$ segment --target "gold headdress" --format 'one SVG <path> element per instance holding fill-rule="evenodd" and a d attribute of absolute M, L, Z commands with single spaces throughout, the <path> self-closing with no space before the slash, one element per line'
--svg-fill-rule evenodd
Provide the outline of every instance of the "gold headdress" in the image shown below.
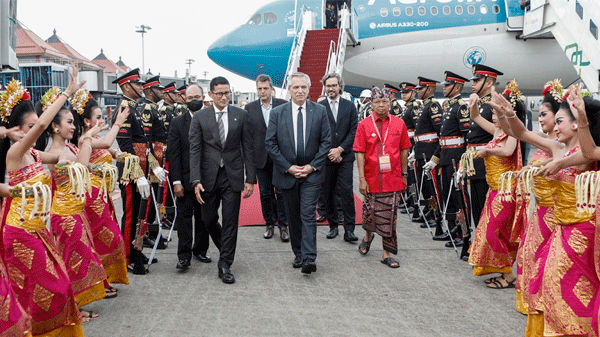
<path fill-rule="evenodd" d="M 43 95 L 41 99 L 42 111 L 46 111 L 48 107 L 49 107 L 58 99 L 61 92 L 61 90 L 57 87 L 55 86 L 50 89 Z"/>
<path fill-rule="evenodd" d="M 71 100 L 70 100 L 72 108 L 73 109 L 80 115 L 84 114 L 84 110 L 88 101 L 91 97 L 90 92 L 86 89 L 79 89 L 73 96 Z"/>
<path fill-rule="evenodd" d="M 510 99 L 511 104 L 513 108 L 517 106 L 516 105 L 521 96 L 521 92 L 518 88 L 518 83 L 513 79 L 507 84 L 505 88 L 504 95 L 508 95 Z"/>
<path fill-rule="evenodd" d="M 14 107 L 22 100 L 29 100 L 30 96 L 22 85 L 19 81 L 13 79 L 7 86 L 6 84 L 6 90 L 1 93 L 0 98 L 0 117 L 4 122 L 8 122 L 10 116 Z"/>
<path fill-rule="evenodd" d="M 541 95 L 546 96 L 549 92 L 556 102 L 560 104 L 566 98 L 564 97 L 563 96 L 563 87 L 560 79 L 555 79 L 552 81 L 550 81 L 546 83 L 543 91 Z"/>

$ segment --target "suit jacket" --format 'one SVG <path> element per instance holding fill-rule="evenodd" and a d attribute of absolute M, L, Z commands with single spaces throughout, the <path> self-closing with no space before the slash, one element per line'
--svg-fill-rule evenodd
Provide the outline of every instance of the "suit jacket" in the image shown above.
<path fill-rule="evenodd" d="M 208 107 L 194 113 L 189 132 L 190 154 L 190 180 L 193 187 L 197 182 L 202 183 L 206 192 L 210 192 L 214 189 L 221 158 L 222 158 L 227 176 L 233 190 L 237 192 L 243 191 L 244 183 L 256 183 L 256 176 L 253 158 L 252 132 L 248 114 L 245 110 L 229 105 L 228 110 L 228 132 L 224 147 L 219 138 L 218 128 L 214 106 Z M 244 179 L 244 169 L 246 178 Z"/>
<path fill-rule="evenodd" d="M 267 125 L 264 119 L 260 99 L 246 105 L 245 108 L 249 115 L 253 133 L 254 155 L 255 169 L 262 169 L 265 167 L 267 160 L 267 153 L 265 143 Z M 273 109 L 287 102 L 286 100 L 280 99 L 273 97 L 272 100 L 272 109 Z"/>
<path fill-rule="evenodd" d="M 352 162 L 356 158 L 352 149 L 358 123 L 358 113 L 356 108 L 352 102 L 340 97 L 338 110 L 337 123 L 335 120 L 328 99 L 319 102 L 326 107 L 328 119 L 330 126 L 332 142 L 331 148 L 336 148 L 340 145 L 343 149 L 342 155 L 342 162 Z M 327 158 L 326 163 L 329 164 L 334 164 Z"/>
<path fill-rule="evenodd" d="M 297 165 L 292 115 L 292 103 L 288 102 L 274 109 L 271 113 L 265 141 L 267 150 L 274 163 L 273 178 L 273 184 L 277 187 L 285 189 L 292 189 L 297 179 L 286 171 L 293 165 Z M 324 167 L 328 152 L 331 148 L 331 133 L 326 110 L 323 105 L 309 101 L 306 101 L 306 108 L 305 155 L 306 161 L 316 170 L 307 176 L 307 182 L 316 183 L 321 183 L 324 178 Z"/>
<path fill-rule="evenodd" d="M 187 113 L 172 119 L 167 142 L 168 151 L 167 156 L 169 163 L 169 175 L 171 182 L 177 181 L 181 181 L 185 191 L 193 191 L 190 179 L 190 154 L 189 131 L 192 118 L 189 113 Z"/>

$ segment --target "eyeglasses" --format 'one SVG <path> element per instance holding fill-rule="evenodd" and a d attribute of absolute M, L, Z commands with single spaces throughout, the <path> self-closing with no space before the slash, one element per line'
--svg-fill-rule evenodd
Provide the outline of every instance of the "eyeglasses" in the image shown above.
<path fill-rule="evenodd" d="M 213 95 L 217 97 L 218 98 L 222 98 L 224 96 L 229 97 L 231 95 L 231 91 L 228 91 L 224 92 L 213 92 Z"/>

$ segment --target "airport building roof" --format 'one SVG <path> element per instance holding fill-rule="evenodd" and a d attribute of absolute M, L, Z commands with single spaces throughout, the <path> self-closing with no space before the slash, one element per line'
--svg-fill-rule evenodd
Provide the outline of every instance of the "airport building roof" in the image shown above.
<path fill-rule="evenodd" d="M 51 46 L 58 50 L 72 59 L 82 63 L 82 65 L 92 69 L 99 69 L 100 67 L 89 60 L 78 52 L 67 43 L 60 38 L 56 33 L 55 29 L 52 36 L 45 41 L 47 43 Z"/>

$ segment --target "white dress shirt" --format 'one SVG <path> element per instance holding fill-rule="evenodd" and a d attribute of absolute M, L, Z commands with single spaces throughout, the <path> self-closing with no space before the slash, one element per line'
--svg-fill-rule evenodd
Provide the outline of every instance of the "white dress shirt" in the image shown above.
<path fill-rule="evenodd" d="M 228 106 L 227 106 L 222 110 L 223 112 L 222 118 L 224 127 L 225 134 L 224 137 L 225 140 L 227 138 L 228 130 Z M 222 112 L 215 106 L 214 105 L 215 112 L 215 116 L 217 123 L 217 128 L 218 126 L 219 116 L 219 112 Z"/>
<path fill-rule="evenodd" d="M 260 104 L 265 122 L 268 127 L 270 115 L 270 113 L 273 107 L 273 100 L 271 96 L 270 100 L 269 105 L 266 109 L 262 101 L 260 101 Z"/>
<path fill-rule="evenodd" d="M 292 101 L 292 116 L 294 135 L 294 145 L 295 145 L 294 149 L 296 152 L 297 148 L 297 135 L 297 122 L 298 110 L 299 106 Z M 306 102 L 302 105 L 303 127 L 303 134 L 304 146 L 306 146 L 307 139 L 306 138 L 306 118 L 307 114 L 306 107 Z"/>
<path fill-rule="evenodd" d="M 337 118 L 339 114 L 339 108 L 340 102 L 339 97 L 340 99 L 339 95 L 335 100 L 330 100 L 328 97 L 327 99 L 331 109 L 333 115 L 336 122 L 337 124 Z M 334 101 L 336 105 L 335 107 L 337 112 L 337 114 L 334 114 Z"/>

